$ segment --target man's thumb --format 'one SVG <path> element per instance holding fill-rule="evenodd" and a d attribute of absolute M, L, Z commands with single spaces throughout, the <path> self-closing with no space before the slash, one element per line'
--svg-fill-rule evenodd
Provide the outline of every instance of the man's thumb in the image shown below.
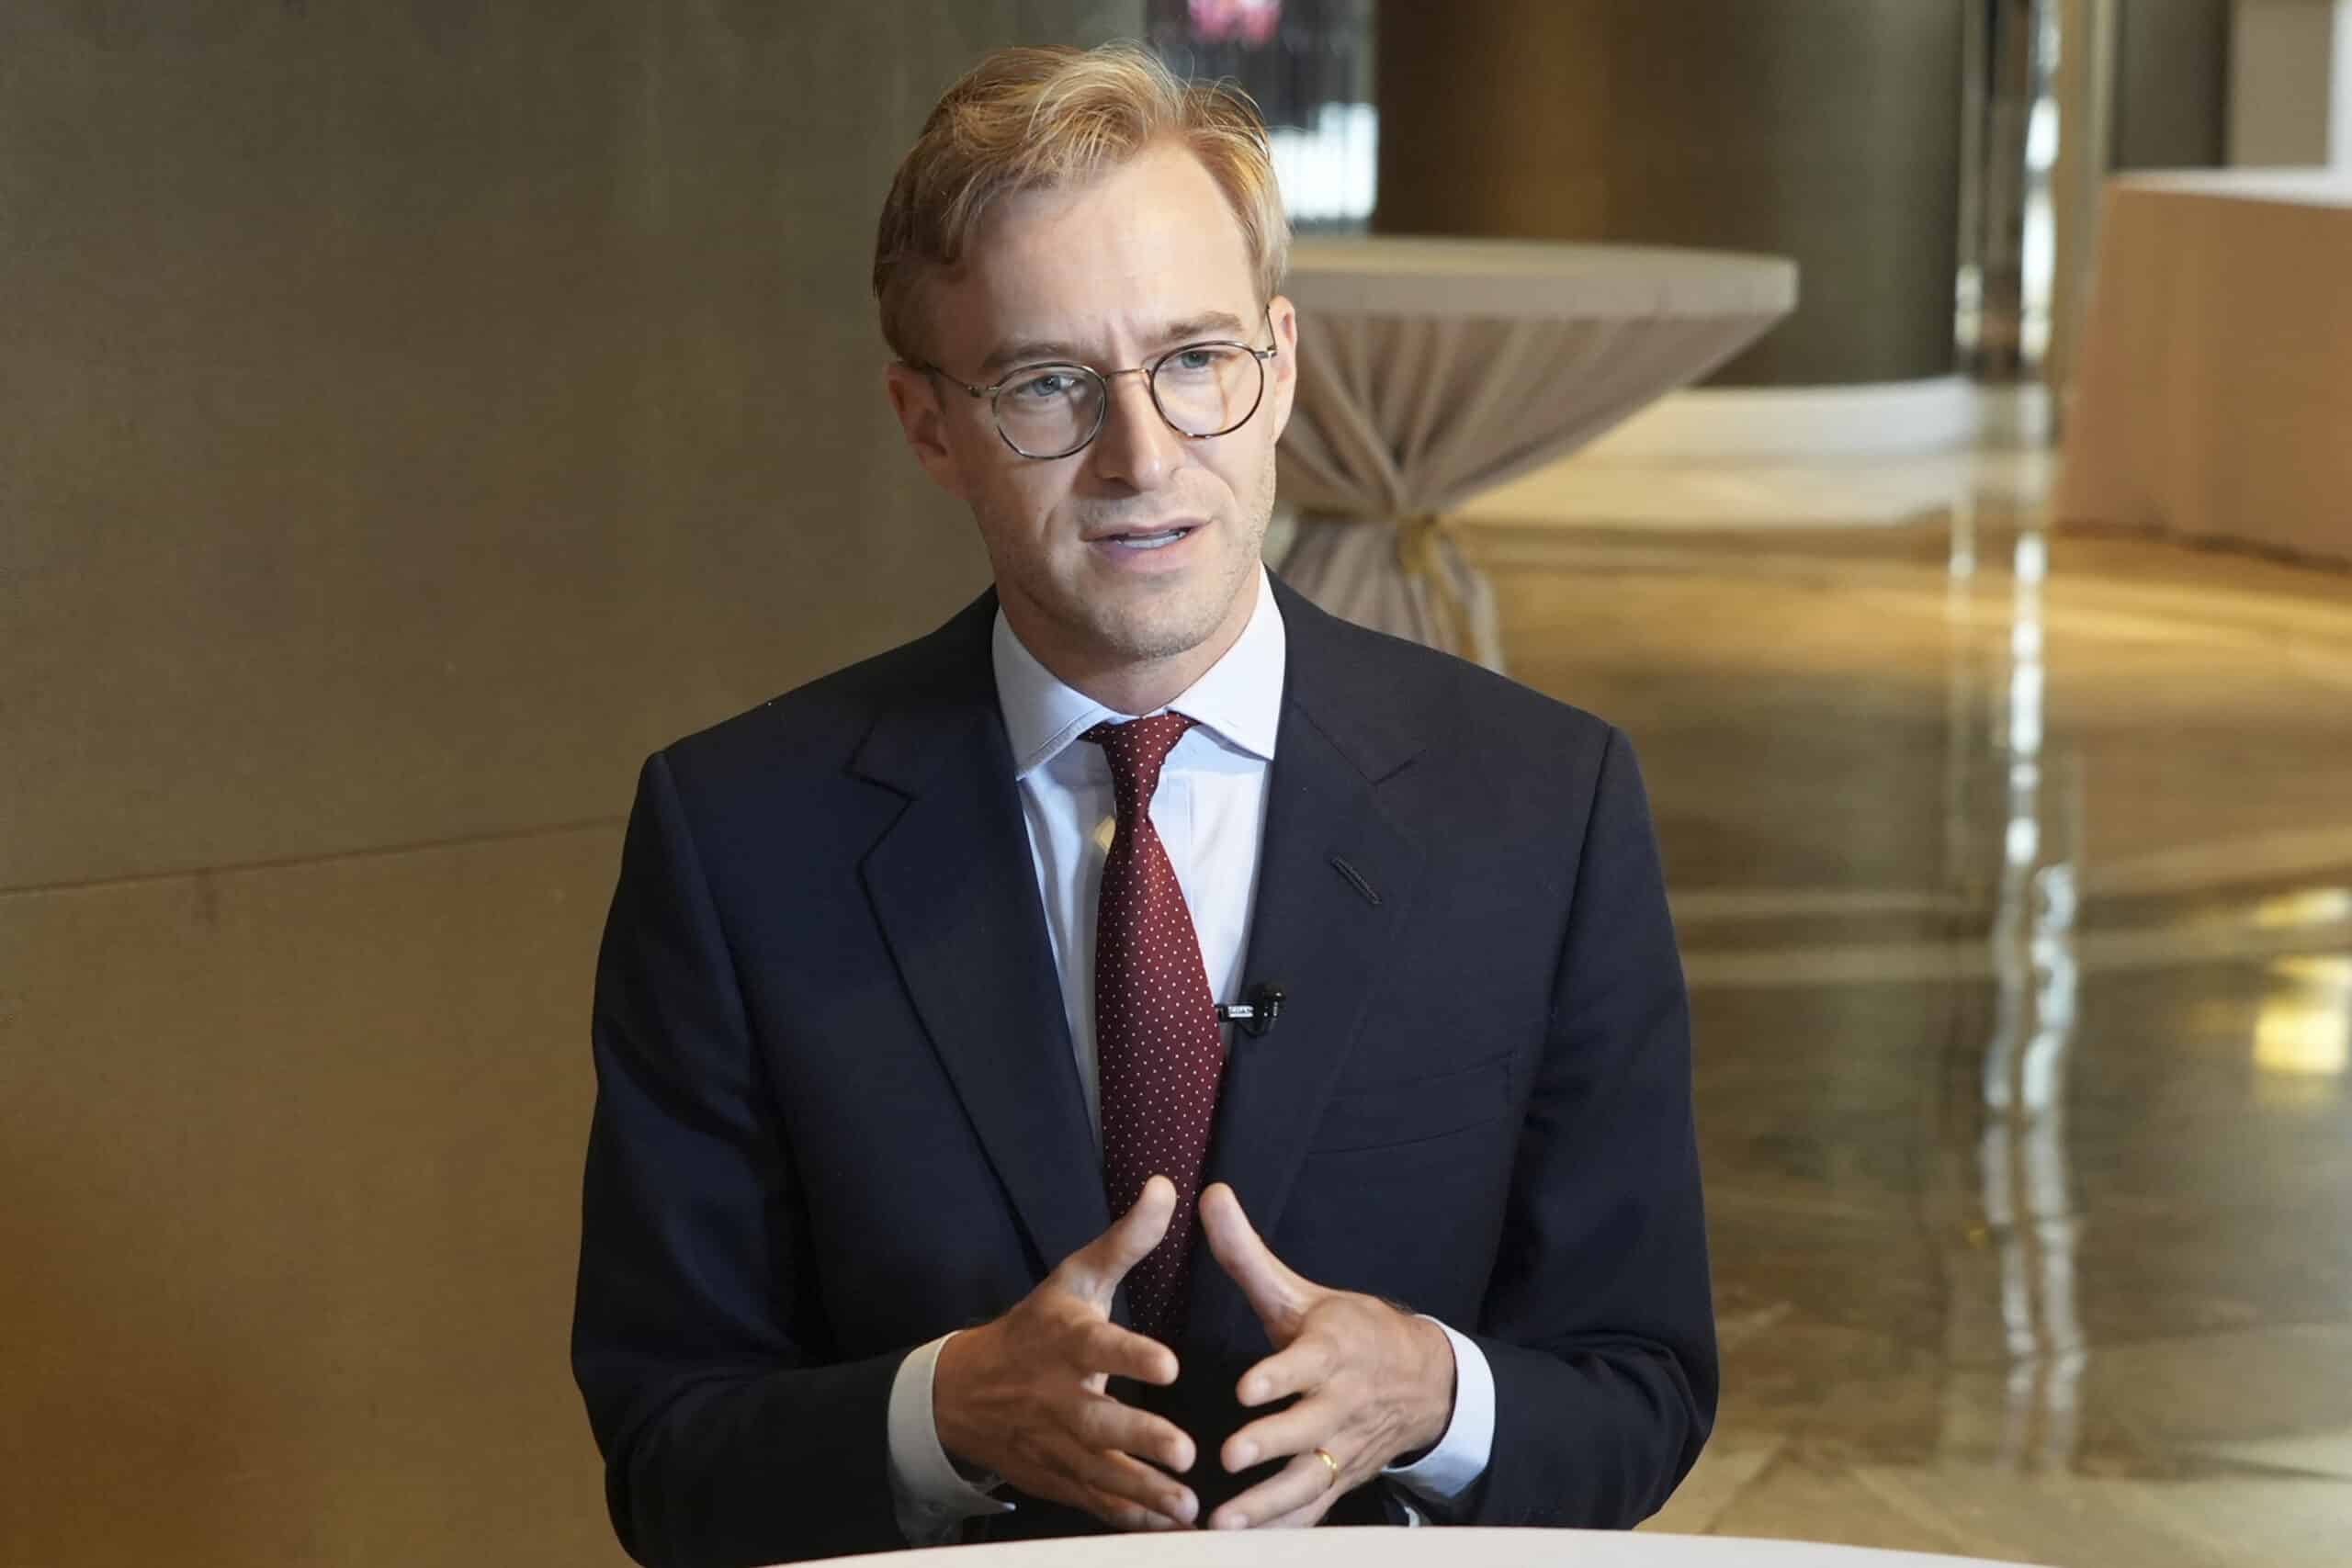
<path fill-rule="evenodd" d="M 1150 1177 L 1136 1203 L 1095 1243 L 1097 1288 L 1106 1292 L 1115 1288 L 1127 1273 L 1159 1244 L 1173 1217 L 1177 1194 L 1172 1181 L 1164 1176 Z"/>
<path fill-rule="evenodd" d="M 1285 1333 L 1300 1307 L 1295 1288 L 1296 1277 L 1272 1254 L 1249 1221 L 1233 1189 L 1220 1181 L 1204 1192 L 1200 1206 L 1202 1227 L 1215 1258 L 1241 1289 L 1272 1334 Z"/>

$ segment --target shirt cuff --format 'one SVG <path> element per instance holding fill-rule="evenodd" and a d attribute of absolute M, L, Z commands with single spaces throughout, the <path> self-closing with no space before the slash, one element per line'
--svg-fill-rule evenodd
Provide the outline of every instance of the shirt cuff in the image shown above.
<path fill-rule="evenodd" d="M 1435 1447 L 1409 1466 L 1385 1468 L 1383 1475 L 1432 1503 L 1444 1503 L 1463 1495 L 1482 1476 L 1490 1460 L 1495 1421 L 1495 1389 L 1490 1365 L 1475 1341 L 1430 1317 L 1445 1334 L 1454 1355 L 1454 1407 L 1446 1431 Z"/>
<path fill-rule="evenodd" d="M 1012 1511 L 1012 1505 L 989 1495 L 988 1489 L 1001 1483 L 1001 1478 L 987 1476 L 969 1481 L 944 1451 L 937 1435 L 933 1389 L 938 1358 L 951 1333 L 919 1348 L 906 1356 L 894 1378 L 888 1408 L 889 1476 L 897 1523 L 912 1546 L 944 1544 L 967 1518 Z"/>

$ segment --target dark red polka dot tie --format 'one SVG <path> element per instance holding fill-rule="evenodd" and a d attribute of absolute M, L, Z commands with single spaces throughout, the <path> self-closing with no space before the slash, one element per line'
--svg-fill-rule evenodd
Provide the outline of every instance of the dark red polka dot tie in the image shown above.
<path fill-rule="evenodd" d="M 1161 1243 L 1127 1277 L 1128 1303 L 1137 1330 L 1166 1341 L 1182 1332 L 1189 1248 L 1225 1054 L 1195 929 L 1149 809 L 1166 758 L 1194 720 L 1171 712 L 1121 724 L 1098 725 L 1081 739 L 1102 746 L 1112 772 L 1116 801 L 1116 832 L 1104 866 L 1098 911 L 1094 968 L 1095 1030 L 1106 1191 L 1114 1219 L 1134 1206 L 1149 1177 L 1165 1174 L 1177 1187 L 1177 1209 Z"/>

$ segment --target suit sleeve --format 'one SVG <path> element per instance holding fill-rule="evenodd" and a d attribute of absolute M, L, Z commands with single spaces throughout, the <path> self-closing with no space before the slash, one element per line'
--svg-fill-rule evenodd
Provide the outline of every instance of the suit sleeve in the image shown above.
<path fill-rule="evenodd" d="M 642 772 L 597 967 L 592 1031 L 597 1092 L 588 1146 L 571 1360 L 605 1464 L 607 1502 L 621 1544 L 649 1568 L 718 1568 L 901 1547 L 888 1477 L 887 1427 L 889 1390 L 904 1352 L 829 1365 L 788 1146 L 753 1045 L 732 963 L 667 762 L 656 754 Z"/>
<path fill-rule="evenodd" d="M 1484 1525 L 1630 1528 L 1658 1509 L 1694 1461 L 1713 1425 L 1719 1375 L 1692 1105 L 1690 1011 L 1649 809 L 1631 744 L 1612 728 L 1606 739 L 1577 867 L 1546 1041 L 1517 1153 L 1498 1260 L 1482 1307 L 1478 1342 L 1492 1368 L 1497 1404 L 1490 1464 L 1470 1493 L 1438 1507 L 1443 1517 Z"/>

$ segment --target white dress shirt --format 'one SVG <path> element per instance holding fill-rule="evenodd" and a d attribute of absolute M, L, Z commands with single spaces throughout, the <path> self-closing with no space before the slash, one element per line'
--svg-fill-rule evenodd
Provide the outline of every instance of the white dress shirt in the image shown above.
<path fill-rule="evenodd" d="M 1253 615 L 1230 650 L 1169 706 L 1197 721 L 1170 752 L 1149 810 L 1193 920 L 1212 995 L 1220 1001 L 1238 1000 L 1257 889 L 1268 780 L 1276 743 L 1286 660 L 1286 633 L 1269 582 L 1261 569 Z M 993 631 L 993 665 L 1079 1074 L 1099 1145 L 1100 1111 L 1092 1005 L 1095 909 L 1116 811 L 1112 777 L 1101 748 L 1079 741 L 1097 723 L 1140 717 L 1114 712 L 1060 682 L 1022 645 L 1000 610 Z M 1011 1507 L 956 1469 L 937 1438 L 931 1390 L 939 1350 L 950 1335 L 910 1353 L 895 1379 L 888 1408 L 890 1476 L 899 1525 L 912 1545 L 944 1542 L 963 1519 Z M 1418 1462 L 1385 1473 L 1434 1502 L 1459 1495 L 1485 1471 L 1491 1450 L 1495 1404 L 1491 1371 L 1476 1343 L 1442 1324 L 1454 1352 L 1456 1385 L 1453 1415 L 1442 1440 Z"/>

